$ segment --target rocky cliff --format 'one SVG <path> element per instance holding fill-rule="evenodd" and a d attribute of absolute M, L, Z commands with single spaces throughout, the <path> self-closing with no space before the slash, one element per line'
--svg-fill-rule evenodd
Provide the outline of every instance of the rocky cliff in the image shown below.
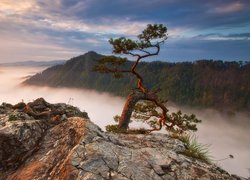
<path fill-rule="evenodd" d="M 228 173 L 215 165 L 208 164 L 200 160 L 185 156 L 183 153 L 186 149 L 185 145 L 180 141 L 172 138 L 165 134 L 131 135 L 133 134 L 112 134 L 104 132 L 89 120 L 87 114 L 74 107 L 64 104 L 50 104 L 41 98 L 31 103 L 20 103 L 14 106 L 5 103 L 0 106 L 0 179 L 18 180 L 41 179 L 112 179 L 121 180 L 132 179 L 137 180 L 156 179 L 179 179 L 183 180 L 188 179 L 241 179 L 236 176 L 232 176 Z"/>

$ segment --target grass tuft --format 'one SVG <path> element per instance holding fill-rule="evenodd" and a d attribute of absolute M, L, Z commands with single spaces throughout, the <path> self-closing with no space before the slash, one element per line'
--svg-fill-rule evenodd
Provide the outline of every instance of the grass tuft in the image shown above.
<path fill-rule="evenodd" d="M 186 149 L 183 153 L 184 155 L 198 159 L 199 159 L 206 162 L 207 163 L 211 164 L 212 162 L 209 150 L 209 145 L 198 143 L 197 138 L 194 134 L 190 135 L 190 134 L 183 135 L 179 135 L 179 136 L 175 134 L 174 137 L 180 140 L 185 144 L 186 148 Z"/>

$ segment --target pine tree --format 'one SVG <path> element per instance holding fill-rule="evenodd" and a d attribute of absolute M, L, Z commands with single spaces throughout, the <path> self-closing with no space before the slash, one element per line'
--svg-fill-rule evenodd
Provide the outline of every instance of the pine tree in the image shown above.
<path fill-rule="evenodd" d="M 132 89 L 126 100 L 121 116 L 117 118 L 119 123 L 117 128 L 126 130 L 128 129 L 131 117 L 135 118 L 148 123 L 153 128 L 148 131 L 160 130 L 164 125 L 167 130 L 182 132 L 189 130 L 197 130 L 196 123 L 201 122 L 193 114 L 189 116 L 180 112 L 170 114 L 169 111 L 164 104 L 166 101 L 160 99 L 157 95 L 159 90 L 153 91 L 147 88 L 144 84 L 143 78 L 136 70 L 137 67 L 141 60 L 149 57 L 158 55 L 161 47 L 167 39 L 167 28 L 161 24 L 155 24 L 153 25 L 149 24 L 146 29 L 142 31 L 142 33 L 137 36 L 138 40 L 134 40 L 123 37 L 116 39 L 110 39 L 109 42 L 113 47 L 113 53 L 115 54 L 131 56 L 135 59 L 131 67 L 128 67 L 127 58 L 112 56 L 106 56 L 100 59 L 94 68 L 94 70 L 103 73 L 112 73 L 115 78 L 120 78 L 129 73 L 133 75 L 136 79 L 136 89 Z"/>

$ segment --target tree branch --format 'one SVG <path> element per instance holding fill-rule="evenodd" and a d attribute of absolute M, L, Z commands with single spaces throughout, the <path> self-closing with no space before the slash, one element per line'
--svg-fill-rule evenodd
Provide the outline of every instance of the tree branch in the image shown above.
<path fill-rule="evenodd" d="M 124 52 L 124 54 L 133 56 L 137 56 L 139 59 L 140 55 L 139 54 L 135 54 L 131 52 Z"/>
<path fill-rule="evenodd" d="M 143 52 L 149 55 L 151 53 L 147 51 L 141 48 L 141 49 L 138 50 L 142 52 Z"/>

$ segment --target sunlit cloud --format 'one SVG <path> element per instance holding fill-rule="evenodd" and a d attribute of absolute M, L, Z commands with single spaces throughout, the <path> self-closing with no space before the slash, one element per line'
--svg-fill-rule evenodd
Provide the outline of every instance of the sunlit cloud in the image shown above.
<path fill-rule="evenodd" d="M 225 40 L 223 41 L 229 40 L 227 41 L 236 40 L 246 40 L 246 41 L 250 40 L 250 33 L 235 34 L 221 35 L 223 34 L 213 33 L 211 34 L 206 34 L 200 35 L 193 37 L 194 39 L 201 40 Z"/>
<path fill-rule="evenodd" d="M 228 4 L 223 5 L 215 8 L 214 11 L 214 12 L 219 13 L 232 13 L 240 11 L 243 9 L 244 9 L 244 4 L 242 2 L 236 1 L 238 2 L 235 2 Z"/>
<path fill-rule="evenodd" d="M 97 24 L 91 23 L 87 23 L 83 21 L 75 20 L 70 20 L 50 19 L 41 19 L 40 21 L 40 25 L 45 28 L 45 27 L 50 28 L 55 30 L 66 31 L 76 31 L 89 33 L 104 34 L 132 35 L 135 35 L 139 33 L 150 22 L 140 22 L 120 21 L 115 19 L 113 20 L 104 20 Z"/>
<path fill-rule="evenodd" d="M 177 27 L 175 28 L 168 28 L 168 34 L 169 38 L 174 39 L 187 38 L 189 36 L 189 32 L 193 30 L 191 28 L 183 27 Z"/>
<path fill-rule="evenodd" d="M 85 42 L 97 45 L 98 44 L 100 44 L 100 41 L 96 40 L 98 39 L 92 38 L 87 38 L 83 40 L 85 41 L 83 42 Z"/>
<path fill-rule="evenodd" d="M 34 2 L 30 0 L 24 0 L 20 1 L 12 0 L 1 0 L 0 3 L 0 12 L 6 14 L 10 15 L 13 14 L 22 14 L 32 9 L 34 9 L 38 8 Z"/>
<path fill-rule="evenodd" d="M 127 19 L 120 20 L 119 18 L 109 19 L 101 18 L 98 23 L 94 22 L 88 22 L 83 20 L 85 19 L 80 19 L 73 16 L 69 17 L 59 13 L 64 10 L 60 9 L 61 6 L 61 1 L 59 0 L 51 2 L 52 1 L 45 1 L 41 4 L 31 0 L 27 0 L 21 3 L 17 3 L 14 1 L 6 1 L 0 2 L 0 8 L 1 20 L 8 20 L 9 23 L 13 23 L 23 25 L 49 29 L 60 31 L 75 31 L 91 33 L 113 34 L 124 35 L 135 35 L 139 33 L 149 22 L 137 21 L 131 21 Z M 84 3 L 80 2 L 74 6 L 73 5 L 73 9 L 77 8 Z M 12 14 L 22 12 L 22 16 L 12 16 Z M 47 9 L 44 6 L 46 5 L 51 8 Z M 57 13 L 55 14 L 55 10 Z"/>
<path fill-rule="evenodd" d="M 19 34 L 15 34 L 15 32 L 6 32 L 2 31 L 0 34 L 1 43 L 0 44 L 1 53 L 0 54 L 0 62 L 16 61 L 23 60 L 45 60 L 62 59 L 66 59 L 76 55 L 83 54 L 86 50 L 74 47 L 68 47 L 59 43 L 64 40 L 57 37 L 54 38 L 42 33 L 31 33 L 23 31 L 20 31 Z"/>
<path fill-rule="evenodd" d="M 203 38 L 203 40 L 225 40 L 223 41 L 232 40 L 250 40 L 250 38 L 235 37 L 225 37 L 221 36 L 223 37 L 217 36 L 211 36 L 209 37 Z"/>
<path fill-rule="evenodd" d="M 244 33 L 250 26 L 249 18 L 245 16 L 249 10 L 249 2 L 240 0 L 236 1 L 230 0 L 223 2 L 208 1 L 204 4 L 197 0 L 192 0 L 188 3 L 178 0 L 155 0 L 148 2 L 142 2 L 142 0 L 135 0 L 132 6 L 130 1 L 124 0 L 109 1 L 105 0 L 101 3 L 97 0 L 24 0 L 20 1 L 10 0 L 0 0 L 0 36 L 1 40 L 0 45 L 3 49 L 0 49 L 1 59 L 15 60 L 17 55 L 12 53 L 6 54 L 12 50 L 6 50 L 8 48 L 20 46 L 18 52 L 23 53 L 22 58 L 26 59 L 33 56 L 39 60 L 49 54 L 54 57 L 62 58 L 63 54 L 74 55 L 75 56 L 88 50 L 93 50 L 107 54 L 110 49 L 108 39 L 124 36 L 134 38 L 145 28 L 147 24 L 156 23 L 162 23 L 168 27 L 169 43 L 171 44 L 173 41 L 188 40 L 192 42 L 193 38 L 201 34 L 216 33 L 214 32 L 224 35 L 231 33 Z M 209 37 L 200 37 L 200 40 L 222 40 L 249 40 L 248 38 L 238 37 L 211 36 Z M 33 52 L 38 53 L 35 57 Z M 176 58 L 180 55 L 176 53 Z M 27 58 L 24 57 L 27 52 Z M 168 56 L 161 59 L 169 58 Z M 65 55 L 66 58 L 70 57 Z"/>

